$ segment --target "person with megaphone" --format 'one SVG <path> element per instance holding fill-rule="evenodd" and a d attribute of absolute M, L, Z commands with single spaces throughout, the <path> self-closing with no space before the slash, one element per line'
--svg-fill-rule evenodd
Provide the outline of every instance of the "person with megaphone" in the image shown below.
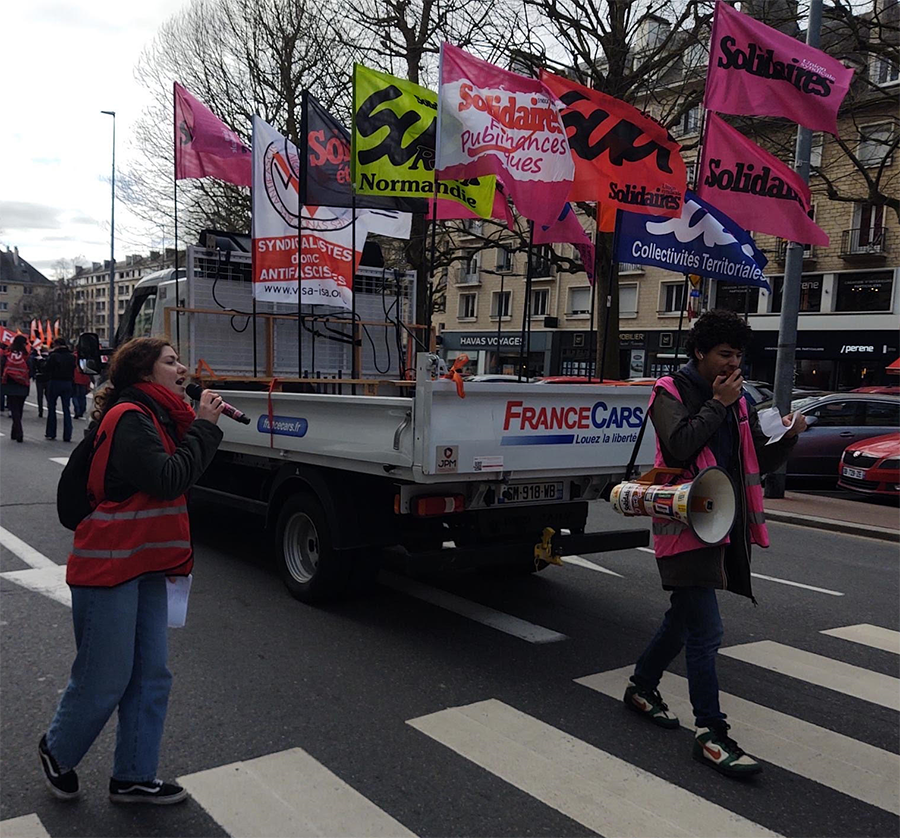
<path fill-rule="evenodd" d="M 662 377 L 655 384 L 648 409 L 657 436 L 655 467 L 678 470 L 672 483 L 699 482 L 703 470 L 723 479 L 727 498 L 698 498 L 688 501 L 692 508 L 707 513 L 703 529 L 673 515 L 653 518 L 654 550 L 664 591 L 670 591 L 670 605 L 655 636 L 639 658 L 623 699 L 626 706 L 663 728 L 678 728 L 680 723 L 659 694 L 658 685 L 666 668 L 684 647 L 690 695 L 696 728 L 692 757 L 730 777 L 748 777 L 759 773 L 763 767 L 728 735 L 729 726 L 719 704 L 716 657 L 723 635 L 716 590 L 727 590 L 754 600 L 751 587 L 750 560 L 751 543 L 767 548 L 769 542 L 763 510 L 761 475 L 780 467 L 806 425 L 802 416 L 779 442 L 768 445 L 754 409 L 743 396 L 741 364 L 753 331 L 737 314 L 727 311 L 710 311 L 698 318 L 685 343 L 689 362 L 673 374 Z M 714 533 L 716 508 L 733 513 L 733 526 Z M 790 427 L 792 415 L 782 419 Z"/>

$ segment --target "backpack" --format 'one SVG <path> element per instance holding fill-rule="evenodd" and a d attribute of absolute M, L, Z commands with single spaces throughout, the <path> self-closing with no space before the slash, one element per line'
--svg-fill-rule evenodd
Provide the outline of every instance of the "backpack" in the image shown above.
<path fill-rule="evenodd" d="M 112 429 L 105 420 L 93 423 L 71 454 L 60 477 L 57 488 L 57 512 L 60 523 L 68 529 L 74 531 L 77 527 L 93 510 L 95 506 L 91 501 L 88 492 L 88 483 L 92 461 L 95 451 L 114 430 L 117 423 L 122 414 L 131 410 L 139 410 L 149 413 L 144 407 L 134 403 L 122 402 L 111 409 L 110 413 L 114 412 Z"/>
<path fill-rule="evenodd" d="M 27 361 L 24 354 L 20 352 L 12 352 L 7 356 L 2 377 L 2 384 L 12 383 L 30 386 L 30 376 Z"/>

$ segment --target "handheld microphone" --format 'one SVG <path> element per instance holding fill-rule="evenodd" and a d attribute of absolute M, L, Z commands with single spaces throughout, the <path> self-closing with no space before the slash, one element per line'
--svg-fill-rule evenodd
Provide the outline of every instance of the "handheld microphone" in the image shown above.
<path fill-rule="evenodd" d="M 224 408 L 223 413 L 230 418 L 245 425 L 251 424 L 251 419 L 241 411 L 227 403 L 223 402 Z M 186 385 L 185 390 L 188 396 L 198 402 L 203 391 L 199 384 L 194 383 Z"/>

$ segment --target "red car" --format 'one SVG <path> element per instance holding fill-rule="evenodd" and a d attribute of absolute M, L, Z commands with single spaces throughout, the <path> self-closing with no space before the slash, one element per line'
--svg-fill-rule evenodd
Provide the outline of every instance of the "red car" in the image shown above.
<path fill-rule="evenodd" d="M 845 449 L 839 467 L 838 486 L 863 493 L 881 495 L 900 496 L 900 431 L 880 436 L 865 439 L 850 445 Z"/>

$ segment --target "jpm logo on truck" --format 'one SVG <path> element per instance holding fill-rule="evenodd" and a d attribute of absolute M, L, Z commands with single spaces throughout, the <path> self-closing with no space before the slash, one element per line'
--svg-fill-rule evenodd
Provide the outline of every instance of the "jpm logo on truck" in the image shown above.
<path fill-rule="evenodd" d="M 260 433 L 298 437 L 303 437 L 307 433 L 308 427 L 308 421 L 304 418 L 281 416 L 273 416 L 271 424 L 268 415 L 261 415 L 258 420 L 257 425 L 257 429 Z"/>
<path fill-rule="evenodd" d="M 643 408 L 630 406 L 610 407 L 603 401 L 597 401 L 591 406 L 528 406 L 522 401 L 510 401 L 506 405 L 503 430 L 521 432 L 514 435 L 503 435 L 501 445 L 557 445 L 635 442 L 643 419 Z"/>

